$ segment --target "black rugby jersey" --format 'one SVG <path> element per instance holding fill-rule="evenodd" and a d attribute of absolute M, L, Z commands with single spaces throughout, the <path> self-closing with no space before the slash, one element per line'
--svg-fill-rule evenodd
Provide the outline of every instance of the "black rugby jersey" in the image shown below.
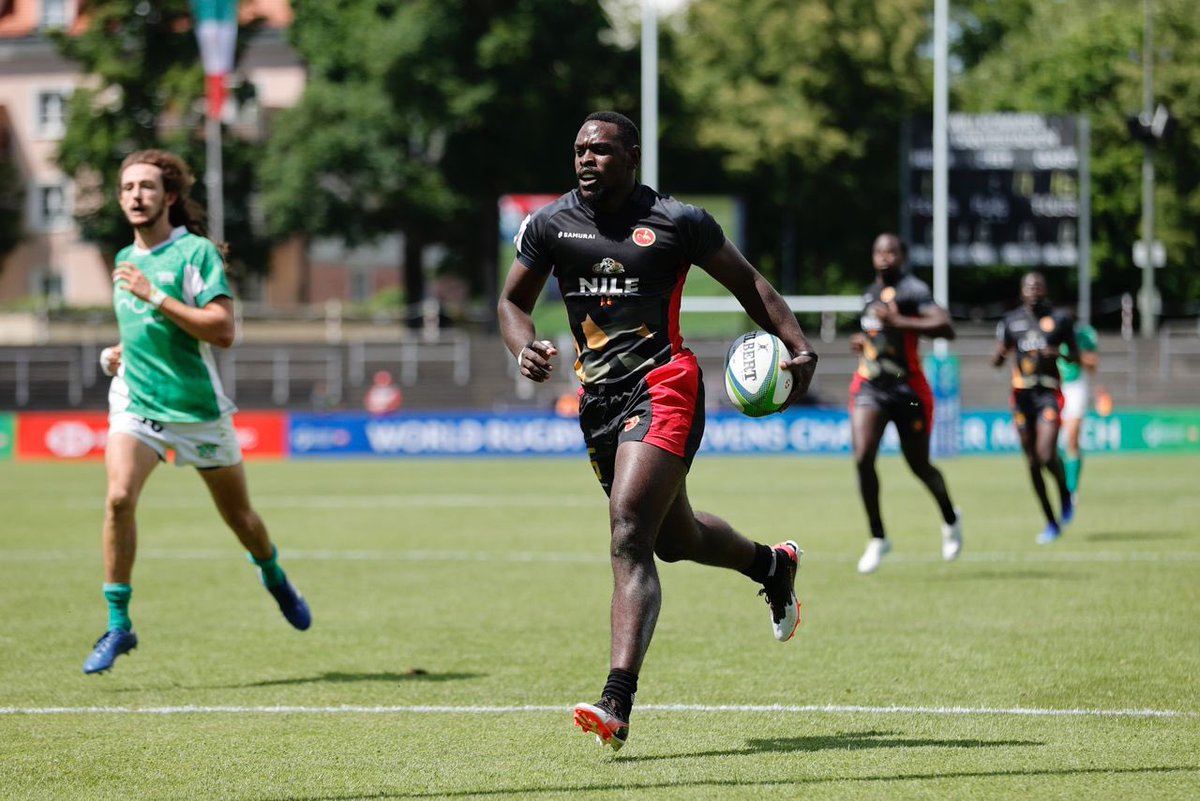
<path fill-rule="evenodd" d="M 526 217 L 514 239 L 519 261 L 530 269 L 557 277 L 577 349 L 576 373 L 584 385 L 613 384 L 666 363 L 684 348 L 679 327 L 679 308 L 686 274 L 691 265 L 705 263 L 726 241 L 722 228 L 706 211 L 639 185 L 617 214 L 601 214 L 582 201 L 576 189 Z"/>
<path fill-rule="evenodd" d="M 872 305 L 895 303 L 900 315 L 917 317 L 936 303 L 927 284 L 909 273 L 904 273 L 895 285 L 888 285 L 878 278 L 863 295 L 864 310 L 860 320 L 861 329 L 867 338 L 860 358 L 858 373 L 868 380 L 881 383 L 907 380 L 911 374 L 923 374 L 918 352 L 919 337 L 916 332 L 884 327 L 871 311 Z"/>
<path fill-rule="evenodd" d="M 997 327 L 997 339 L 1007 347 L 1015 349 L 1014 365 L 1012 372 L 1012 386 L 1016 389 L 1027 389 L 1037 386 L 1058 389 L 1061 383 L 1057 362 L 1060 346 L 1069 342 L 1071 350 L 1076 347 L 1074 330 L 1072 318 L 1064 312 L 1051 311 L 1036 315 L 1027 307 L 1023 306 L 1006 314 Z"/>

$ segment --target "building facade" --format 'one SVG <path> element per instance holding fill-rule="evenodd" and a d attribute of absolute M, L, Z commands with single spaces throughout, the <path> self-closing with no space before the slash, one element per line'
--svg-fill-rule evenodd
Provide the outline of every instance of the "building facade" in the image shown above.
<path fill-rule="evenodd" d="M 86 26 L 81 0 L 0 0 L 0 127 L 0 142 L 8 142 L 0 156 L 15 167 L 24 201 L 21 205 L 23 240 L 0 264 L 0 304 L 28 301 L 75 306 L 104 306 L 111 302 L 110 265 L 106 264 L 98 248 L 82 239 L 74 221 L 74 187 L 70 176 L 65 175 L 56 163 L 57 146 L 65 131 L 67 103 L 74 89 L 88 79 L 76 65 L 60 56 L 45 32 L 56 28 L 78 33 Z M 253 108 L 235 109 L 227 122 L 236 127 L 251 127 L 250 135 L 263 135 L 261 120 L 269 118 L 271 111 L 290 107 L 298 101 L 305 83 L 305 69 L 282 35 L 293 16 L 288 0 L 242 0 L 239 13 L 243 21 L 261 17 L 267 24 L 249 44 L 233 79 L 253 83 L 257 102 Z M 295 244 L 282 248 L 272 259 L 272 275 L 278 268 L 287 295 L 288 275 L 299 271 L 305 248 Z"/>

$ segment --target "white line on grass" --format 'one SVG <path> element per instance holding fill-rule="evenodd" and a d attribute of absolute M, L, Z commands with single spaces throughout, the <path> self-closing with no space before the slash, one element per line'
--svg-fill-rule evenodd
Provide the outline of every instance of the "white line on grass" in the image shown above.
<path fill-rule="evenodd" d="M 1135 709 L 1071 709 L 869 706 L 827 705 L 734 705 L 648 704 L 638 706 L 639 711 L 758 714 L 763 713 L 925 715 L 949 716 L 984 715 L 1044 717 L 1185 718 L 1197 717 L 1197 713 L 1169 710 Z M 356 706 L 349 705 L 321 707 L 301 706 L 188 706 L 153 707 L 0 707 L 0 715 L 132 714 L 159 715 L 198 714 L 306 714 L 327 715 L 350 714 L 424 714 L 475 715 L 565 711 L 570 707 L 553 705 L 481 706 Z"/>
<path fill-rule="evenodd" d="M 324 550 L 284 549 L 281 554 L 287 561 L 349 562 L 370 561 L 405 562 L 460 562 L 464 560 L 506 563 L 608 563 L 608 557 L 602 553 L 580 553 L 545 551 L 490 552 L 473 550 Z M 1154 552 L 1069 551 L 1040 549 L 1035 552 L 988 552 L 965 554 L 958 561 L 966 563 L 1005 564 L 1074 564 L 1119 563 L 1191 564 L 1200 561 L 1200 552 Z M 97 557 L 92 549 L 0 549 L 0 560 L 15 562 L 92 561 Z M 177 549 L 148 548 L 138 550 L 142 559 L 185 561 L 226 561 L 236 557 L 236 553 L 229 549 Z M 926 565 L 942 563 L 939 555 L 892 555 L 888 557 L 888 564 Z M 854 562 L 857 556 L 807 553 L 804 562 Z"/>

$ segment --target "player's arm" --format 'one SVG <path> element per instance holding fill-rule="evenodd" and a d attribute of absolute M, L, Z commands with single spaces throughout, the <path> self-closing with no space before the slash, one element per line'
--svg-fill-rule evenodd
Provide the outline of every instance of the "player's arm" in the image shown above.
<path fill-rule="evenodd" d="M 1068 324 L 1062 345 L 1062 357 L 1066 362 L 1076 363 L 1080 362 L 1080 348 L 1075 329 L 1073 325 Z M 1051 355 L 1059 355 L 1057 354 L 1048 354 Z"/>
<path fill-rule="evenodd" d="M 906 331 L 911 331 L 932 338 L 954 339 L 956 335 L 948 311 L 935 303 L 929 303 L 921 307 L 918 315 L 901 315 L 895 302 L 888 304 L 875 304 L 874 309 L 875 315 L 884 327 Z"/>
<path fill-rule="evenodd" d="M 1014 345 L 1008 334 L 1005 322 L 1002 320 L 998 325 L 996 335 L 997 343 L 995 351 L 991 360 L 992 366 L 997 368 L 1003 365 L 1010 351 L 1013 350 Z"/>
<path fill-rule="evenodd" d="M 852 353 L 858 355 L 862 354 L 868 337 L 863 333 L 859 332 L 850 335 L 848 339 L 849 348 Z"/>
<path fill-rule="evenodd" d="M 802 397 L 807 391 L 817 364 L 818 356 L 796 320 L 795 315 L 782 297 L 727 238 L 724 243 L 701 267 L 730 291 L 757 325 L 779 337 L 789 349 L 792 358 L 782 365 L 793 373 L 793 390 L 788 401 L 788 405 Z"/>
<path fill-rule="evenodd" d="M 113 274 L 114 284 L 121 285 L 136 297 L 154 306 L 166 317 L 196 339 L 224 348 L 231 347 L 235 340 L 236 328 L 233 300 L 227 296 L 218 296 L 201 307 L 194 307 L 168 295 L 155 285 L 131 262 L 120 262 Z"/>
<path fill-rule="evenodd" d="M 499 298 L 497 313 L 501 335 L 508 349 L 516 359 L 522 375 L 539 383 L 548 380 L 553 370 L 551 358 L 557 355 L 558 351 L 549 340 L 537 340 L 532 315 L 533 308 L 547 280 L 547 275 L 527 268 L 519 259 L 514 259 Z"/>

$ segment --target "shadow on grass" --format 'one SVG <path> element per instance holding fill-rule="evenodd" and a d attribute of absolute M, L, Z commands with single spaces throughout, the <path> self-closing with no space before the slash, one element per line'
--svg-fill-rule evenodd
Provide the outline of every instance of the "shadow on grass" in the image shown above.
<path fill-rule="evenodd" d="M 1036 769 L 897 774 L 876 776 L 840 775 L 774 781 L 722 780 L 640 782 L 630 781 L 589 785 L 492 787 L 477 789 L 420 792 L 384 791 L 373 793 L 302 796 L 286 796 L 287 801 L 349 801 L 361 799 L 438 798 L 504 796 L 519 798 L 535 797 L 539 795 L 589 792 L 614 793 L 643 791 L 730 788 L 730 790 L 755 788 L 776 789 L 839 783 L 856 783 L 887 786 L 896 783 L 953 780 L 957 779 L 1137 775 L 1180 773 L 1200 773 L 1200 766 L 1157 766 L 1134 768 L 1090 768 Z M 260 801 L 285 801 L 284 797 L 270 796 Z M 617 757 L 614 761 L 628 761 Z"/>
<path fill-rule="evenodd" d="M 941 576 L 938 580 L 948 582 L 986 580 L 1021 580 L 1044 581 L 1049 580 L 1064 581 L 1092 581 L 1092 575 L 1067 570 L 1019 568 L 1010 570 L 994 569 L 987 569 L 976 571 L 954 571 L 947 575 Z M 922 576 L 921 583 L 927 583 L 932 579 Z"/>
<path fill-rule="evenodd" d="M 239 684 L 219 686 L 218 689 L 229 689 L 285 686 L 322 683 L 339 684 L 370 682 L 406 682 L 415 681 L 432 683 L 468 680 L 482 678 L 485 674 L 458 672 L 432 673 L 422 668 L 413 668 L 403 672 L 376 672 L 372 673 L 326 672 L 313 676 L 268 680 Z"/>
<path fill-rule="evenodd" d="M 909 738 L 897 737 L 894 732 L 866 731 L 822 736 L 758 739 L 749 739 L 745 748 L 728 750 L 664 755 L 630 756 L 620 761 L 634 762 L 684 758 L 745 755 L 770 752 L 780 753 L 813 752 L 827 750 L 855 750 L 889 748 L 916 748 L 925 747 L 948 748 L 977 748 L 1015 746 L 1027 747 L 1044 745 L 1044 742 L 1015 740 L 942 739 Z"/>
<path fill-rule="evenodd" d="M 1134 531 L 1100 532 L 1083 535 L 1083 539 L 1092 542 L 1136 542 L 1170 540 L 1179 540 L 1187 537 L 1190 533 L 1180 530 L 1170 531 L 1138 532 Z"/>

